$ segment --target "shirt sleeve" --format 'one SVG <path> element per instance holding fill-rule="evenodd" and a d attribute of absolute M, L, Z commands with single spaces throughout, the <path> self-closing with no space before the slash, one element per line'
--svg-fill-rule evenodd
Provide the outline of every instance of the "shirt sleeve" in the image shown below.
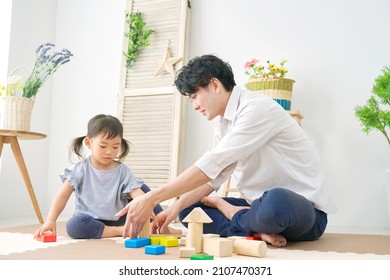
<path fill-rule="evenodd" d="M 221 173 L 213 180 L 208 183 L 209 186 L 213 188 L 216 192 L 220 189 L 221 185 L 230 177 L 235 169 L 237 164 L 235 163 L 230 165 L 221 171 Z"/>
<path fill-rule="evenodd" d="M 122 198 L 130 198 L 129 194 L 134 190 L 141 187 L 144 183 L 143 180 L 136 179 L 133 174 L 129 167 L 122 163 L 122 172 L 124 175 L 124 179 L 123 179 L 121 184 L 122 188 L 121 194 Z"/>
<path fill-rule="evenodd" d="M 218 178 L 219 181 L 224 181 L 222 177 L 222 171 L 229 166 L 247 157 L 252 154 L 268 141 L 276 132 L 276 122 L 273 117 L 272 106 L 261 101 L 257 101 L 247 105 L 237 111 L 235 117 L 230 123 L 224 124 L 228 120 L 223 120 L 220 126 L 226 126 L 226 128 L 219 127 L 220 133 L 227 133 L 221 137 L 216 134 L 216 139 L 220 137 L 220 141 L 216 143 L 212 150 L 205 153 L 195 164 L 199 168 L 211 179 L 215 179 L 221 174 L 221 178 Z"/>
<path fill-rule="evenodd" d="M 83 173 L 84 175 L 83 169 L 83 165 L 79 163 L 69 168 L 65 168 L 64 171 L 60 176 L 62 182 L 68 181 L 73 188 L 73 189 L 77 189 L 79 187 L 83 180 Z"/>

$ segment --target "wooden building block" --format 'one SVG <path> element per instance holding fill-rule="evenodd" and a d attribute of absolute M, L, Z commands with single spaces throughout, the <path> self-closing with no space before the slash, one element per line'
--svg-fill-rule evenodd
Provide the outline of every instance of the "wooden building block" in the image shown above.
<path fill-rule="evenodd" d="M 148 219 L 143 226 L 139 234 L 138 233 L 138 238 L 146 238 L 150 237 L 150 223 L 149 219 Z"/>
<path fill-rule="evenodd" d="M 262 240 L 260 237 L 256 236 L 246 236 L 246 239 L 251 240 Z"/>
<path fill-rule="evenodd" d="M 160 245 L 163 245 L 169 247 L 177 247 L 178 245 L 178 238 L 176 237 L 171 236 L 169 237 L 164 237 L 160 238 Z"/>
<path fill-rule="evenodd" d="M 202 208 L 198 207 L 195 207 L 183 220 L 183 222 L 190 223 L 211 223 L 212 221 L 212 220 Z"/>
<path fill-rule="evenodd" d="M 186 237 L 184 236 L 180 238 L 179 241 L 178 240 L 180 246 L 186 246 Z"/>
<path fill-rule="evenodd" d="M 237 239 L 246 239 L 246 237 L 244 236 L 229 236 L 226 238 L 233 240 L 233 241 Z"/>
<path fill-rule="evenodd" d="M 203 251 L 202 252 L 203 228 L 203 224 L 199 223 L 188 223 L 188 231 L 186 244 L 188 244 L 186 246 L 190 247 L 194 247 L 196 251 L 196 253 L 202 253 Z"/>
<path fill-rule="evenodd" d="M 124 244 L 126 248 L 136 248 L 143 247 L 147 245 L 150 245 L 150 238 L 129 238 L 131 239 L 126 239 Z"/>
<path fill-rule="evenodd" d="M 257 240 L 239 239 L 235 239 L 233 243 L 234 249 L 235 254 L 243 255 L 257 257 L 263 257 L 266 255 L 267 249 L 267 244 L 263 241 Z"/>
<path fill-rule="evenodd" d="M 215 234 L 209 233 L 207 234 L 203 234 L 203 238 L 210 237 L 220 237 L 220 235 L 219 234 Z"/>
<path fill-rule="evenodd" d="M 233 248 L 232 252 L 235 253 L 237 252 L 235 252 L 234 241 L 236 239 L 246 239 L 246 237 L 244 236 L 231 236 L 227 237 L 228 239 L 233 241 Z"/>
<path fill-rule="evenodd" d="M 151 245 L 160 245 L 160 241 L 161 237 L 156 236 L 152 236 L 150 237 Z"/>
<path fill-rule="evenodd" d="M 56 242 L 57 239 L 55 234 L 42 234 L 44 235 L 39 235 L 37 236 L 37 240 L 44 242 Z"/>
<path fill-rule="evenodd" d="M 165 252 L 165 246 L 159 245 L 146 245 L 145 248 L 145 254 L 149 254 L 156 255 L 164 254 Z"/>
<path fill-rule="evenodd" d="M 226 238 L 234 240 L 237 239 L 246 239 L 246 237 L 244 236 L 229 236 Z"/>
<path fill-rule="evenodd" d="M 195 248 L 191 247 L 180 247 L 179 250 L 179 257 L 182 258 L 190 258 L 191 256 L 196 254 L 195 252 Z"/>
<path fill-rule="evenodd" d="M 203 223 L 210 223 L 213 221 L 212 220 L 202 208 L 198 207 L 195 207 L 182 221 L 188 223 L 188 232 L 187 237 L 186 246 L 190 247 L 194 247 L 196 251 L 196 253 L 200 253 L 202 252 L 203 234 Z"/>
<path fill-rule="evenodd" d="M 190 256 L 190 260 L 213 260 L 214 258 L 214 256 L 212 255 L 210 255 L 202 253 L 201 254 L 197 254 Z"/>
<path fill-rule="evenodd" d="M 180 238 L 180 237 L 185 236 L 181 233 L 169 233 L 165 234 L 157 233 L 151 233 L 150 236 L 155 237 L 173 236 Z"/>
<path fill-rule="evenodd" d="M 233 248 L 233 242 L 231 239 L 215 237 L 205 237 L 207 238 L 203 238 L 203 253 L 216 256 L 219 257 L 228 257 L 232 256 Z"/>

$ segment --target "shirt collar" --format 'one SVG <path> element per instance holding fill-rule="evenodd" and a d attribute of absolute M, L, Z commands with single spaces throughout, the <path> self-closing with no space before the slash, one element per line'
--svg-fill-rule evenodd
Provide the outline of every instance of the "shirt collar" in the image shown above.
<path fill-rule="evenodd" d="M 221 120 L 222 121 L 225 119 L 229 121 L 232 121 L 234 118 L 235 112 L 236 112 L 238 107 L 241 94 L 242 91 L 241 90 L 239 87 L 235 86 L 229 98 L 228 104 L 227 104 L 224 116 L 223 117 Z"/>

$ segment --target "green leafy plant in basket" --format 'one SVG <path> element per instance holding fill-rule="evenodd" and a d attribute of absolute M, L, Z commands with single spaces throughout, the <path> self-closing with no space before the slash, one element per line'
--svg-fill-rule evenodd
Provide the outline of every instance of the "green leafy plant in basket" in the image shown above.
<path fill-rule="evenodd" d="M 382 133 L 385 137 L 390 146 L 390 141 L 388 131 L 390 127 L 390 66 L 386 66 L 382 68 L 382 74 L 376 77 L 372 90 L 372 94 L 367 101 L 365 105 L 359 106 L 354 106 L 355 114 L 358 119 L 363 127 L 362 131 L 368 134 L 371 130 L 376 130 Z"/>

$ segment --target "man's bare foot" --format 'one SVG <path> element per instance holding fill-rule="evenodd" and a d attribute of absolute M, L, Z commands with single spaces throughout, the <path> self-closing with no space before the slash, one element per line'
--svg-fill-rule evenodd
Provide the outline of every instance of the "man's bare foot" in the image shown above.
<path fill-rule="evenodd" d="M 272 234 L 261 233 L 257 233 L 253 235 L 259 237 L 264 241 L 276 247 L 283 247 L 287 244 L 287 240 L 282 235 L 274 233 Z"/>
<path fill-rule="evenodd" d="M 251 207 L 247 206 L 236 206 L 232 205 L 219 196 L 206 196 L 201 199 L 201 202 L 208 206 L 216 208 L 222 212 L 225 216 L 227 219 L 231 220 L 235 213 L 236 213 L 240 210 L 244 209 L 248 209 Z"/>

